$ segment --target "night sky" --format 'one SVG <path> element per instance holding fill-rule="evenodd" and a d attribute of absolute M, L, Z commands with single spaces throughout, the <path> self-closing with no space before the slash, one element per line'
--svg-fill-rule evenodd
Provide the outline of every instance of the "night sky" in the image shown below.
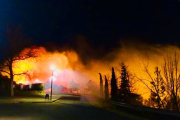
<path fill-rule="evenodd" d="M 119 47 L 118 42 L 124 40 L 130 42 L 144 42 L 150 44 L 165 44 L 180 45 L 180 1 L 176 0 L 154 0 L 155 2 L 152 0 L 113 0 L 110 2 L 99 0 L 0 0 L 0 43 L 4 40 L 5 25 L 17 26 L 21 25 L 24 34 L 28 37 L 33 39 L 33 43 L 37 45 L 44 45 L 44 46 L 53 44 L 59 47 L 67 46 L 75 50 L 83 56 L 83 55 L 87 54 L 93 57 L 97 57 L 115 49 Z M 80 49 L 85 49 L 86 53 L 82 53 Z"/>

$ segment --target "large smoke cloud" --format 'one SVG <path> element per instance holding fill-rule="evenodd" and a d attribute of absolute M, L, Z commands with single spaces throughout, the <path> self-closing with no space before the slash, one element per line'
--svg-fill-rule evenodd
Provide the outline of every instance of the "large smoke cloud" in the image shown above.
<path fill-rule="evenodd" d="M 156 66 L 161 67 L 164 60 L 164 57 L 168 54 L 174 54 L 174 52 L 180 53 L 180 51 L 178 47 L 170 45 L 150 45 L 142 42 L 138 42 L 137 40 L 130 41 L 126 40 L 120 40 L 119 44 L 114 48 L 108 51 L 104 49 L 104 47 L 95 48 L 88 43 L 84 37 L 77 40 L 76 47 L 72 47 L 59 48 L 54 45 L 50 45 L 53 49 L 42 47 L 38 47 L 39 55 L 37 58 L 33 58 L 22 61 L 15 63 L 16 68 L 13 69 L 16 73 L 29 70 L 33 74 L 32 80 L 24 76 L 19 76 L 15 77 L 15 81 L 20 82 L 26 83 L 27 81 L 31 82 L 35 82 L 37 79 L 42 82 L 46 83 L 50 81 L 52 72 L 50 68 L 51 64 L 56 66 L 56 70 L 54 71 L 54 75 L 56 78 L 55 85 L 63 85 L 69 87 L 71 86 L 70 83 L 74 82 L 82 88 L 87 87 L 88 80 L 92 80 L 98 87 L 99 85 L 99 74 L 97 73 L 102 73 L 102 75 L 107 75 L 109 79 L 109 83 L 110 85 L 111 67 L 115 67 L 116 71 L 117 79 L 119 76 L 120 63 L 123 62 L 128 66 L 128 70 L 134 75 L 140 78 L 148 78 L 143 71 L 143 66 L 148 64 L 148 68 L 151 74 L 154 75 L 154 69 Z M 148 95 L 143 93 L 149 92 L 145 88 L 140 82 L 136 82 L 135 87 L 137 88 L 137 92 L 141 94 L 146 97 Z"/>

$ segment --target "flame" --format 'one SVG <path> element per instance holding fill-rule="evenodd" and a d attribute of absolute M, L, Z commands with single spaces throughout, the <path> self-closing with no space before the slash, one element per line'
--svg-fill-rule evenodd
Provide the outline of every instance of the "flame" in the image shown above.
<path fill-rule="evenodd" d="M 18 75 L 14 77 L 14 81 L 18 83 L 29 84 L 38 82 L 47 83 L 51 80 L 52 74 L 52 68 L 54 69 L 53 74 L 54 84 L 63 86 L 70 87 L 69 81 L 73 80 L 76 83 L 82 87 L 86 87 L 87 81 L 92 80 L 99 87 L 99 77 L 98 72 L 102 73 L 102 75 L 106 75 L 109 79 L 109 83 L 110 85 L 111 72 L 110 68 L 115 66 L 116 72 L 116 76 L 118 79 L 120 75 L 118 71 L 120 68 L 119 63 L 124 62 L 128 66 L 128 70 L 133 74 L 141 78 L 148 78 L 148 76 L 144 73 L 142 69 L 144 64 L 148 64 L 148 68 L 152 76 L 154 75 L 154 69 L 156 66 L 161 67 L 165 56 L 167 52 L 171 54 L 175 51 L 180 54 L 179 48 L 172 46 L 162 46 L 146 47 L 142 49 L 138 49 L 134 47 L 130 46 L 129 48 L 125 47 L 120 48 L 115 51 L 110 53 L 103 59 L 98 59 L 100 60 L 95 59 L 91 60 L 87 65 L 82 64 L 77 53 L 72 50 L 68 50 L 61 52 L 56 51 L 54 52 L 49 52 L 43 47 L 37 48 L 38 53 L 38 57 L 34 58 L 30 58 L 22 61 L 18 61 L 13 64 L 13 68 L 14 74 L 19 74 L 28 71 L 29 76 L 25 75 Z M 146 99 L 149 95 L 148 91 L 142 83 L 136 82 L 134 86 L 137 90 L 137 92 L 144 96 Z M 28 48 L 22 51 L 25 52 Z M 53 67 L 50 65 L 54 65 Z M 119 85 L 119 80 L 118 83 Z"/>
<path fill-rule="evenodd" d="M 59 52 L 58 51 L 51 53 L 53 52 L 47 52 L 45 48 L 41 47 L 37 48 L 39 53 L 38 54 L 39 56 L 35 58 L 30 58 L 22 61 L 18 61 L 15 63 L 13 68 L 14 74 L 19 74 L 24 72 L 28 72 L 29 75 L 28 76 L 23 74 L 22 75 L 18 75 L 14 77 L 14 81 L 18 83 L 19 83 L 27 84 L 27 80 L 29 84 L 41 82 L 44 83 L 48 83 L 53 78 L 54 83 L 58 85 L 69 86 L 69 82 L 73 79 L 75 82 L 80 83 L 86 83 L 83 81 L 86 81 L 90 79 L 89 76 L 84 73 L 82 67 L 83 69 L 83 64 L 79 61 L 77 53 L 73 51 L 69 51 Z M 25 48 L 25 50 L 23 52 L 27 50 Z M 53 71 L 53 75 L 52 77 L 52 73 Z"/>

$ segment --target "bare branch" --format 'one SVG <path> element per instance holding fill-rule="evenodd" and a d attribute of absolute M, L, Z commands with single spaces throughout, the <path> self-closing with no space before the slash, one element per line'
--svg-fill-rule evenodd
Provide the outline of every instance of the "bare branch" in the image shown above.
<path fill-rule="evenodd" d="M 10 73 L 6 71 L 1 69 L 0 72 L 2 72 L 6 73 L 10 75 Z"/>

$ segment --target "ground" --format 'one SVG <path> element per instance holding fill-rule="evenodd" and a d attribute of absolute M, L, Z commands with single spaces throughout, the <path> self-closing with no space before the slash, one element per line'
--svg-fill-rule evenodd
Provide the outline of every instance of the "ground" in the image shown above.
<path fill-rule="evenodd" d="M 10 103 L 8 104 L 0 104 L 0 112 L 1 110 L 0 117 L 1 115 L 0 119 L 9 120 L 7 119 L 28 120 L 42 120 L 40 119 L 47 120 L 98 120 L 102 119 L 107 120 L 119 120 L 119 119 L 123 120 L 127 120 L 129 119 L 128 117 L 120 116 L 118 114 L 100 109 L 93 106 L 79 104 L 75 104 L 55 103 L 22 103 L 18 104 Z"/>
<path fill-rule="evenodd" d="M 104 110 L 100 108 L 96 107 L 88 102 L 89 101 L 84 98 L 81 97 L 83 96 L 66 95 L 62 95 L 59 100 L 54 100 L 54 102 L 43 102 L 43 97 L 41 100 L 42 102 L 32 102 L 27 99 L 23 102 L 19 99 L 22 102 L 15 102 L 17 103 L 12 102 L 0 103 L 0 120 L 98 120 L 102 119 L 107 120 L 119 120 L 119 119 L 124 120 L 128 120 L 133 119 L 125 116 L 123 116 L 113 112 Z M 53 96 L 57 98 L 59 97 L 55 96 Z"/>

